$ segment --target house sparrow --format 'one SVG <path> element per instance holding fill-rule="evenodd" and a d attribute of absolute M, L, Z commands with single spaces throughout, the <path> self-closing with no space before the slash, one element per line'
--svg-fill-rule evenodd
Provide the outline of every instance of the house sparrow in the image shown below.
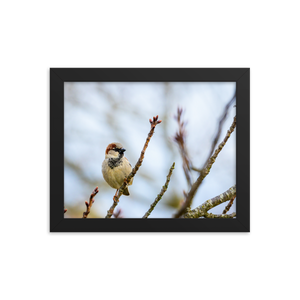
<path fill-rule="evenodd" d="M 123 183 L 125 178 L 131 173 L 132 167 L 128 160 L 124 155 L 125 150 L 126 151 L 120 143 L 112 143 L 107 146 L 105 153 L 105 159 L 102 164 L 102 173 L 105 180 L 112 188 L 119 189 Z M 129 196 L 128 186 L 125 187 L 123 194 Z M 128 184 L 128 185 L 132 185 L 133 177 Z"/>

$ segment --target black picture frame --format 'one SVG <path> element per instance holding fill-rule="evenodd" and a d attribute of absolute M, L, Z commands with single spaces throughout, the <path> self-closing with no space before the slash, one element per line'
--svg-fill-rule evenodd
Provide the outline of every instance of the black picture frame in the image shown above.
<path fill-rule="evenodd" d="M 50 75 L 50 232 L 250 232 L 250 68 L 50 68 Z M 64 218 L 64 82 L 103 82 L 109 82 L 236 82 L 237 123 L 236 134 L 236 181 L 237 189 L 236 218 L 232 219 L 152 219 L 131 219 L 127 218 L 117 219 L 74 218 L 70 219 Z"/>

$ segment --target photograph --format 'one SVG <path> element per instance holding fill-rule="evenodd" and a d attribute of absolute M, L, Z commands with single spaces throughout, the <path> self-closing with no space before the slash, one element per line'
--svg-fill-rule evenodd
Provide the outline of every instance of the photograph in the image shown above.
<path fill-rule="evenodd" d="M 236 82 L 64 82 L 64 218 L 236 218 Z"/>

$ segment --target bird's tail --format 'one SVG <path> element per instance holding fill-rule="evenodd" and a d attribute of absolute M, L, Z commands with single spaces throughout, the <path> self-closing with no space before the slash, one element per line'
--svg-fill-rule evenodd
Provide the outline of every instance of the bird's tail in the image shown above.
<path fill-rule="evenodd" d="M 127 186 L 124 190 L 123 195 L 129 196 L 130 194 Z"/>

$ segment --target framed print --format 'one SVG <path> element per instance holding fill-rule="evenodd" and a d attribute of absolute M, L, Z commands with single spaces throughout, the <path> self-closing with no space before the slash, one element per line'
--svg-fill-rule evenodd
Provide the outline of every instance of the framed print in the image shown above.
<path fill-rule="evenodd" d="M 250 68 L 73 68 L 50 68 L 50 232 L 250 232 Z"/>

